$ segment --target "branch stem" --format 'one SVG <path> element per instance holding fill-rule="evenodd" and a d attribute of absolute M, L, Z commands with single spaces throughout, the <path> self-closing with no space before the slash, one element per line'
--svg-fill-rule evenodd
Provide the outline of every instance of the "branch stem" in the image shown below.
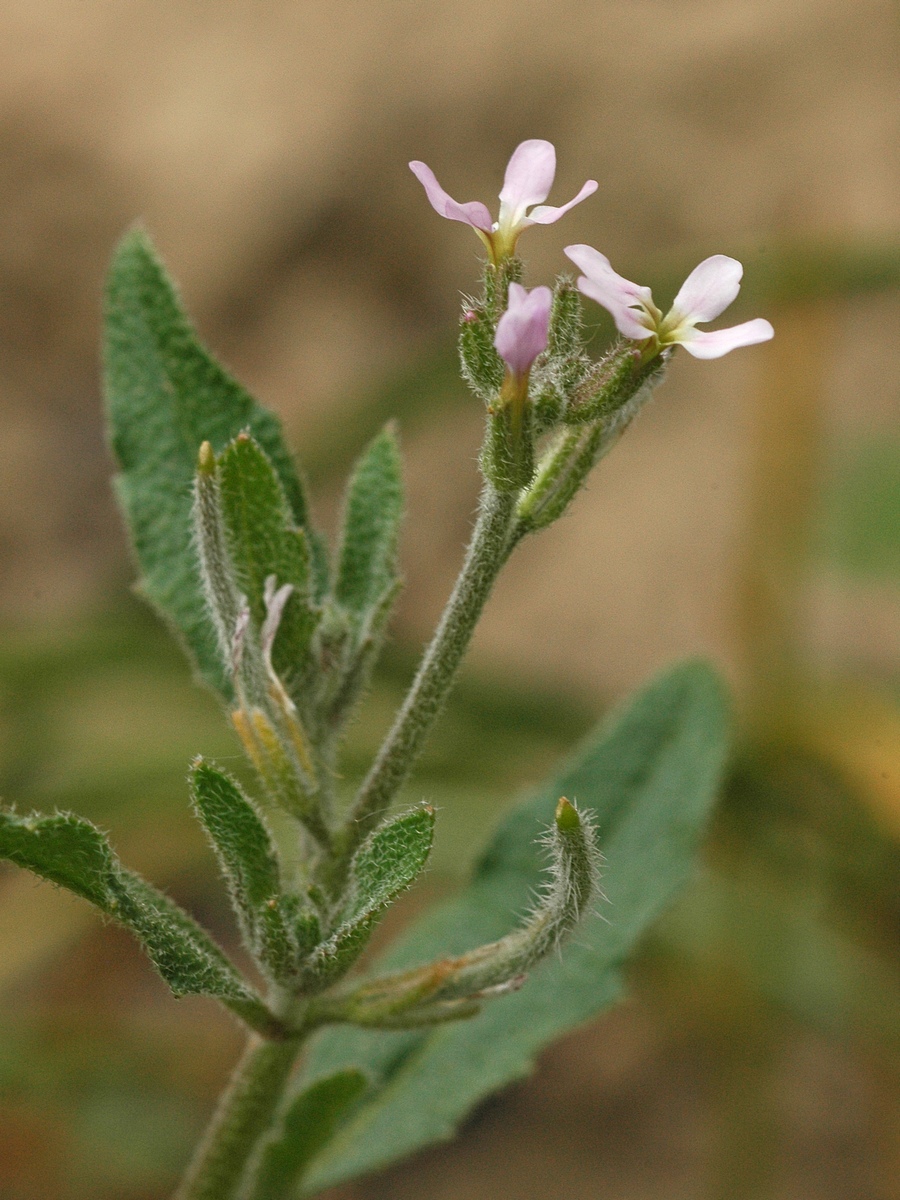
<path fill-rule="evenodd" d="M 461 572 L 431 642 L 425 652 L 412 685 L 389 733 L 359 792 L 347 828 L 349 854 L 385 812 L 409 774 L 427 735 L 442 709 L 490 592 L 511 548 L 510 535 L 517 493 L 496 491 L 489 483 L 482 493 L 478 517 Z"/>

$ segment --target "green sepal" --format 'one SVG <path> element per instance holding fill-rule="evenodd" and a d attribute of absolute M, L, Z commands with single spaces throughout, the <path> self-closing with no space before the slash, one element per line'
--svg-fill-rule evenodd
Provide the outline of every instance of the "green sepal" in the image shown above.
<path fill-rule="evenodd" d="M 487 317 L 495 325 L 507 307 L 509 284 L 513 282 L 521 284 L 524 274 L 524 262 L 514 255 L 502 259 L 499 263 L 485 262 L 482 280 L 483 288 L 483 302 L 481 306 Z"/>
<path fill-rule="evenodd" d="M 368 1082 L 362 1073 L 352 1069 L 339 1072 L 313 1083 L 292 1101 L 282 1119 L 277 1136 L 269 1141 L 263 1148 L 253 1188 L 246 1200 L 286 1200 L 297 1195 L 307 1169 L 315 1157 L 333 1137 L 341 1122 L 364 1093 Z"/>
<path fill-rule="evenodd" d="M 528 401 L 506 402 L 499 398 L 488 414 L 488 426 L 481 454 L 482 472 L 498 492 L 504 493 L 517 492 L 528 485 L 534 476 L 534 437 L 532 404 Z"/>
<path fill-rule="evenodd" d="M 548 360 L 562 364 L 572 363 L 580 375 L 587 361 L 584 355 L 584 326 L 582 305 L 579 291 L 571 277 L 561 275 L 556 282 L 550 316 L 546 356 Z"/>
<path fill-rule="evenodd" d="M 140 590 L 180 635 L 200 677 L 228 699 L 232 689 L 209 622 L 191 538 L 191 492 L 199 447 L 207 440 L 218 453 L 243 430 L 248 430 L 266 453 L 280 479 L 295 525 L 307 527 L 308 515 L 304 492 L 284 441 L 278 418 L 260 406 L 222 369 L 199 342 L 184 313 L 175 290 L 144 231 L 134 230 L 122 240 L 114 257 L 107 283 L 105 333 L 105 392 L 112 448 L 121 469 L 115 488 L 129 528 L 141 572 Z"/>
<path fill-rule="evenodd" d="M 635 397 L 640 394 L 644 385 L 651 381 L 654 385 L 660 381 L 660 369 L 663 364 L 658 357 L 642 364 L 640 349 L 630 342 L 619 341 L 585 376 L 566 409 L 565 420 L 567 424 L 580 425 L 602 421 L 606 427 L 618 419 L 623 410 L 630 410 Z"/>
<path fill-rule="evenodd" d="M 480 304 L 469 301 L 465 305 L 460 324 L 458 344 L 461 369 L 464 378 L 474 393 L 488 405 L 496 399 L 503 382 L 506 367 L 494 347 L 495 323 Z"/>
<path fill-rule="evenodd" d="M 146 881 L 121 865 L 102 833 L 88 821 L 70 814 L 22 817 L 8 810 L 0 810 L 0 856 L 90 901 L 104 913 L 133 931 L 175 996 L 194 994 L 215 997 L 259 1031 L 271 1029 L 273 1019 L 264 1005 L 209 936 L 186 912 Z"/>
<path fill-rule="evenodd" d="M 220 500 L 230 555 L 239 584 L 247 600 L 258 631 L 266 619 L 265 588 L 268 577 L 273 576 L 278 587 L 291 583 L 294 589 L 283 610 L 272 652 L 273 667 L 295 698 L 302 696 L 309 674 L 310 644 L 321 614 L 313 599 L 314 573 L 307 531 L 295 526 L 282 483 L 263 449 L 245 432 L 232 441 L 217 461 Z"/>
<path fill-rule="evenodd" d="M 389 425 L 375 438 L 354 468 L 347 490 L 337 576 L 334 589 L 335 598 L 360 624 L 397 579 L 397 548 L 404 503 L 400 450 L 393 430 Z"/>
<path fill-rule="evenodd" d="M 572 280 L 561 276 L 555 287 L 549 325 L 548 345 L 540 367 L 532 374 L 536 433 L 542 433 L 556 424 L 589 374 L 593 364 L 584 350 L 583 316 L 580 295 Z"/>
<path fill-rule="evenodd" d="M 362 951 L 380 918 L 401 893 L 411 886 L 427 863 L 433 841 L 435 817 L 433 808 L 422 806 L 389 820 L 374 831 L 358 850 L 351 864 L 349 898 L 338 918 L 336 931 L 311 956 L 304 970 L 310 989 L 321 990 L 346 972 Z"/>

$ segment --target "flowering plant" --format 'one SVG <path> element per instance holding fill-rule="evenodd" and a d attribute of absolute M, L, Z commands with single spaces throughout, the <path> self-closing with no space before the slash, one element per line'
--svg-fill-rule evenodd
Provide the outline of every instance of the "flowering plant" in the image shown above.
<path fill-rule="evenodd" d="M 275 417 L 256 403 L 202 348 L 152 247 L 141 231 L 124 238 L 111 269 L 107 298 L 106 385 L 112 446 L 121 471 L 115 483 L 140 569 L 142 590 L 180 637 L 200 679 L 218 695 L 256 779 L 251 787 L 203 758 L 190 766 L 191 802 L 217 857 L 256 976 L 246 977 L 187 911 L 121 864 L 101 831 L 73 814 L 28 815 L 0 809 L 0 855 L 78 894 L 133 931 L 174 993 L 212 996 L 247 1028 L 247 1049 L 175 1196 L 183 1200 L 271 1200 L 309 1195 L 447 1136 L 481 1098 L 526 1071 L 545 1042 L 608 1007 L 621 988 L 621 963 L 685 878 L 716 788 L 725 746 L 722 692 L 708 666 L 687 663 L 654 682 L 588 741 L 556 778 L 524 800 L 499 827 L 467 890 L 419 920 L 379 959 L 361 957 L 384 913 L 424 870 L 431 849 L 436 813 L 426 802 L 396 809 L 395 802 L 444 703 L 498 574 L 521 540 L 555 522 L 661 381 L 675 343 L 705 358 L 772 336 L 762 320 L 717 333 L 698 333 L 694 325 L 717 316 L 737 293 L 740 264 L 717 255 L 692 272 L 667 316 L 588 246 L 568 248 L 584 275 L 577 286 L 611 310 L 622 338 L 597 362 L 586 353 L 578 290 L 568 278 L 526 291 L 515 246 L 524 227 L 552 223 L 597 188 L 591 180 L 562 208 L 545 207 L 555 168 L 554 147 L 537 139 L 518 146 L 507 168 L 497 223 L 480 203 L 457 204 L 422 163 L 411 164 L 438 213 L 473 226 L 488 251 L 480 297 L 466 302 L 458 336 L 463 377 L 486 405 L 481 504 L 461 573 L 390 731 L 353 796 L 337 789 L 342 737 L 372 675 L 399 585 L 397 543 L 404 502 L 397 435 L 388 426 L 364 452 L 348 484 L 339 543 L 332 553 L 310 517 L 304 490 Z M 608 920 L 599 918 L 601 853 L 604 892 L 615 902 Z M 550 954 L 578 926 L 578 937 L 561 956 Z"/>

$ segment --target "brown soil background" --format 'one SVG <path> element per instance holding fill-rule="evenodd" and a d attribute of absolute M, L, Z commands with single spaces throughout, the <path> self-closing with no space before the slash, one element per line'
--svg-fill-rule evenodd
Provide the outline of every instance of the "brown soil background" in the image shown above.
<path fill-rule="evenodd" d="M 41 617 L 96 603 L 128 575 L 99 421 L 97 362 L 99 295 L 104 268 L 120 230 L 140 216 L 157 240 L 206 338 L 249 386 L 283 415 L 298 451 L 354 416 L 353 401 L 414 355 L 449 343 L 459 292 L 473 286 L 476 247 L 465 230 L 434 215 L 404 163 L 421 156 L 461 198 L 495 196 L 509 150 L 524 136 L 547 136 L 558 144 L 560 198 L 592 174 L 600 193 L 557 225 L 523 239 L 532 284 L 565 267 L 561 246 L 583 239 L 599 246 L 622 268 L 717 251 L 742 255 L 749 271 L 785 238 L 860 239 L 893 236 L 900 206 L 898 15 L 893 2 L 650 0 L 562 4 L 371 4 L 46 1 L 38 5 L 8 2 L 0 9 L 0 390 L 5 454 L 0 509 L 0 613 Z M 531 545 L 511 567 L 481 634 L 477 653 L 517 670 L 534 670 L 605 694 L 623 689 L 660 662 L 699 648 L 735 660 L 729 605 L 761 382 L 777 351 L 769 346 L 711 365 L 680 358 L 663 393 L 564 524 Z M 453 574 L 472 508 L 479 419 L 474 401 L 470 413 L 424 423 L 408 434 L 410 510 L 405 559 L 409 587 L 400 616 L 400 636 L 423 636 Z M 896 422 L 895 299 L 835 303 L 832 326 L 814 351 L 827 382 L 826 438 L 842 437 L 848 425 Z M 823 596 L 815 611 L 828 636 L 843 622 L 840 598 Z"/>
<path fill-rule="evenodd" d="M 494 202 L 508 154 L 523 137 L 547 137 L 557 145 L 560 172 L 550 201 L 566 200 L 589 175 L 601 181 L 598 194 L 554 226 L 530 231 L 521 243 L 532 285 L 566 268 L 562 245 L 587 240 L 623 270 L 657 273 L 715 252 L 734 254 L 760 274 L 786 245 L 895 245 L 900 218 L 900 7 L 888 0 L 578 0 L 432 4 L 254 0 L 5 0 L 0 18 L 0 626 L 58 625 L 103 608 L 128 585 L 132 569 L 107 481 L 111 470 L 101 427 L 98 358 L 101 282 L 116 239 L 136 218 L 148 225 L 206 340 L 258 397 L 281 413 L 293 444 L 317 481 L 321 517 L 333 523 L 339 489 L 337 471 L 321 467 L 323 446 L 352 444 L 363 398 L 451 347 L 460 293 L 475 287 L 478 244 L 465 228 L 437 217 L 405 164 L 425 159 L 454 197 Z M 473 649 L 474 667 L 565 690 L 591 702 L 618 696 L 663 664 L 695 651 L 711 655 L 746 692 L 753 669 L 747 594 L 761 521 L 791 520 L 791 494 L 767 495 L 771 461 L 797 452 L 798 505 L 808 503 L 809 477 L 848 441 L 898 432 L 900 297 L 884 290 L 786 301 L 739 315 L 771 317 L 777 340 L 710 364 L 679 355 L 660 394 L 560 525 L 522 549 L 501 582 Z M 728 1194 L 696 1177 L 709 1140 L 691 1031 L 672 1027 L 637 1003 L 598 1030 L 553 1052 L 539 1080 L 483 1111 L 461 1144 L 345 1194 L 391 1199 L 636 1200 Z M 394 625 L 397 642 L 414 645 L 427 635 L 459 562 L 477 494 L 478 402 L 461 400 L 416 413 L 404 429 L 410 508 L 402 555 L 408 585 Z M 884 1157 L 872 1183 L 866 1138 L 852 1115 L 871 1102 L 872 1078 L 809 1033 L 793 1043 L 781 1093 L 793 1130 L 780 1198 L 897 1197 L 897 1174 Z M 790 605 L 794 635 L 817 670 L 864 669 L 888 676 L 900 666 L 898 583 L 852 583 L 825 568 L 806 572 Z M 896 776 L 883 803 L 900 813 Z M 615 1146 L 600 1146 L 598 1128 L 616 1130 Z M 645 1097 L 636 1119 L 630 1097 Z"/>

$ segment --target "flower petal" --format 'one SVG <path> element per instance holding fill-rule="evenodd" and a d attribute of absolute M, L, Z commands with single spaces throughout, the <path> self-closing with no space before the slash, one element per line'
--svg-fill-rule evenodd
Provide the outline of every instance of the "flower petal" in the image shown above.
<path fill-rule="evenodd" d="M 524 223 L 529 225 L 534 223 L 545 224 L 553 223 L 572 208 L 597 190 L 599 184 L 594 180 L 588 180 L 583 186 L 575 198 L 564 205 L 559 207 L 547 206 L 541 206 L 534 208 L 528 216 Z"/>
<path fill-rule="evenodd" d="M 774 337 L 774 330 L 770 322 L 759 317 L 733 327 L 715 331 L 700 331 L 693 329 L 686 330 L 679 341 L 692 356 L 701 359 L 712 359 L 720 357 L 734 349 L 767 341 Z"/>
<path fill-rule="evenodd" d="M 546 349 L 548 343 L 550 311 L 552 302 L 552 291 L 546 286 L 535 287 L 530 293 L 518 283 L 511 283 L 509 289 L 508 308 L 498 322 L 494 342 L 495 348 L 515 376 L 522 376 L 527 372 L 538 355 Z"/>
<path fill-rule="evenodd" d="M 742 263 L 725 255 L 714 255 L 701 262 L 688 276 L 673 302 L 672 311 L 692 323 L 710 321 L 720 315 L 734 300 L 738 294 L 743 271 Z"/>
<path fill-rule="evenodd" d="M 598 302 L 612 314 L 618 330 L 625 336 L 635 340 L 646 339 L 653 331 L 653 326 L 643 306 L 652 304 L 652 294 L 649 288 L 638 285 L 626 279 L 614 271 L 605 255 L 587 245 L 581 244 L 566 247 L 564 252 L 585 274 L 578 279 L 578 286 L 584 295 Z"/>
<path fill-rule="evenodd" d="M 492 218 L 486 206 L 476 201 L 460 204 L 441 188 L 432 170 L 424 162 L 414 161 L 409 163 L 410 168 L 424 187 L 428 198 L 434 209 L 441 215 L 447 218 L 465 223 L 486 233 L 490 233 L 492 229 Z"/>
<path fill-rule="evenodd" d="M 503 188 L 499 197 L 504 208 L 518 211 L 534 204 L 540 204 L 547 198 L 554 179 L 556 167 L 556 155 L 554 146 L 550 142 L 540 139 L 531 139 L 521 143 L 512 154 L 506 169 Z"/>

